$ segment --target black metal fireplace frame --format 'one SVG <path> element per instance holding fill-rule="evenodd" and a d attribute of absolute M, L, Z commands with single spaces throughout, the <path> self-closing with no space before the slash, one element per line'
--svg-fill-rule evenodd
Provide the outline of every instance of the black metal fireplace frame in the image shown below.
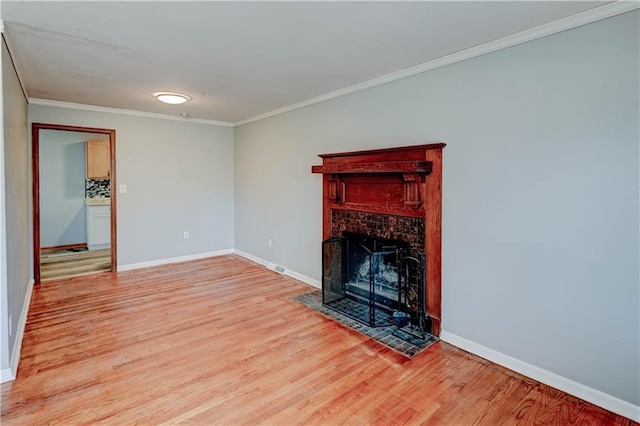
<path fill-rule="evenodd" d="M 380 261 L 378 257 L 391 256 L 398 260 L 397 243 L 353 233 L 346 232 L 340 237 L 333 237 L 323 242 L 323 305 L 364 324 L 374 327 L 391 325 L 393 321 L 391 313 L 395 307 L 393 303 L 394 297 L 387 288 L 386 296 L 376 290 L 375 275 L 371 273 Z M 361 267 L 368 262 L 368 279 L 364 281 L 350 280 L 357 272 L 351 269 Z M 340 249 L 339 256 L 330 256 L 331 260 L 325 256 L 325 247 L 329 244 Z M 351 258 L 355 256 L 363 264 L 354 264 Z M 332 271 L 331 279 L 327 279 L 327 271 Z M 332 262 L 339 261 L 339 265 L 332 263 L 327 267 L 327 261 Z M 334 275 L 338 269 L 337 280 Z"/>
<path fill-rule="evenodd" d="M 414 249 L 406 242 L 386 239 L 348 232 L 344 232 L 342 236 L 335 236 L 323 241 L 322 258 L 322 301 L 324 306 L 371 327 L 389 326 L 394 324 L 394 313 L 405 312 L 408 323 L 398 332 L 423 339 L 431 330 L 431 320 L 426 310 L 425 277 L 425 254 Z M 368 255 L 369 265 L 369 288 L 356 287 L 348 281 L 350 263 L 348 257 L 353 252 L 354 248 Z M 384 258 L 395 257 L 397 277 L 395 296 L 391 296 L 388 289 L 376 284 L 373 271 L 380 267 L 380 261 L 384 266 Z M 363 312 L 365 304 L 369 314 Z"/>
<path fill-rule="evenodd" d="M 400 279 L 398 293 L 398 312 L 408 313 L 409 323 L 398 331 L 399 338 L 406 333 L 412 336 L 423 339 L 432 331 L 432 323 L 431 318 L 426 309 L 427 304 L 426 283 L 426 258 L 425 253 L 412 249 L 407 249 L 402 251 L 402 256 L 399 260 L 399 268 L 404 269 L 404 273 L 399 273 Z M 422 283 L 416 288 L 411 285 L 415 282 Z M 417 274 L 413 280 L 409 280 L 410 274 Z M 413 272 L 409 270 L 413 264 Z"/>

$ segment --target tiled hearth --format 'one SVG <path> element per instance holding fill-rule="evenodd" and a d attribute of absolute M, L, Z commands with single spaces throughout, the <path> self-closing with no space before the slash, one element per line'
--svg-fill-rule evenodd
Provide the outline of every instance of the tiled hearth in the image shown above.
<path fill-rule="evenodd" d="M 435 337 L 430 335 L 425 339 L 411 338 L 413 336 L 403 335 L 394 326 L 380 327 L 371 327 L 333 310 L 323 306 L 322 301 L 322 295 L 318 292 L 303 294 L 296 297 L 298 301 L 328 317 L 362 334 L 367 336 L 400 353 L 410 358 L 416 355 L 420 352 L 439 340 Z"/>

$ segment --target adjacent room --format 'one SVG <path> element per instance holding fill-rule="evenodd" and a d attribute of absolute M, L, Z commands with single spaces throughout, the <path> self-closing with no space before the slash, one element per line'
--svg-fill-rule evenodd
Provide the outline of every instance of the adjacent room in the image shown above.
<path fill-rule="evenodd" d="M 38 169 L 38 197 L 33 200 L 38 203 L 39 223 L 40 281 L 111 270 L 110 165 L 110 145 L 109 134 L 89 133 L 56 129 L 38 129 L 38 160 L 43 160 L 32 164 L 33 170 Z"/>
<path fill-rule="evenodd" d="M 636 424 L 640 421 L 640 11 L 639 1 L 473 2 L 90 2 L 2 1 L 0 200 L 0 400 L 2 424 L 307 424 L 311 425 Z"/>

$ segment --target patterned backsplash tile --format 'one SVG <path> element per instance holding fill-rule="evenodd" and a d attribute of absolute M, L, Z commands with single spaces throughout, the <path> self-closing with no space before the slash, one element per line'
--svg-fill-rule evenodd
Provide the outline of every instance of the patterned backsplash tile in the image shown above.
<path fill-rule="evenodd" d="M 110 197 L 110 180 L 89 179 L 85 179 L 85 197 L 87 198 L 106 197 Z"/>

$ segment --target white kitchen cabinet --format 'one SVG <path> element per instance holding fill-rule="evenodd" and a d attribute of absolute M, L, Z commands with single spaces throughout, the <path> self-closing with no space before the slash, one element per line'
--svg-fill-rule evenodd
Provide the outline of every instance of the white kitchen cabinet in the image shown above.
<path fill-rule="evenodd" d="M 87 245 L 89 250 L 93 250 L 110 248 L 111 236 L 111 218 L 110 205 L 87 205 Z"/>

